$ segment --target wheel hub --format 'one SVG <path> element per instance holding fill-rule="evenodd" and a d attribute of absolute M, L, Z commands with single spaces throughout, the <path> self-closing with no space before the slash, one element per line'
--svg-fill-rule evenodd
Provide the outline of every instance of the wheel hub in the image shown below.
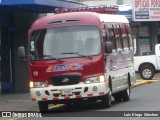
<path fill-rule="evenodd" d="M 152 74 L 150 70 L 149 69 L 145 69 L 143 72 L 143 76 L 146 78 L 149 78 L 151 75 Z"/>

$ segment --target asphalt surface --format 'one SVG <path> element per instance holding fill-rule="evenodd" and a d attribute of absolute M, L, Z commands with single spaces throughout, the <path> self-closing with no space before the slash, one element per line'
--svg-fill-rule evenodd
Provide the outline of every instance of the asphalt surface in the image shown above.
<path fill-rule="evenodd" d="M 66 114 L 63 114 L 66 113 L 67 111 L 67 115 L 74 116 L 76 110 L 77 112 L 78 110 L 78 115 L 82 110 L 81 116 L 85 113 L 91 112 L 94 111 L 94 112 L 101 111 L 101 112 L 105 111 L 105 113 L 107 113 L 111 111 L 114 111 L 116 115 L 114 115 L 114 116 L 118 115 L 117 111 L 137 111 L 159 111 L 159 115 L 160 113 L 160 105 L 159 103 L 160 97 L 159 93 L 160 89 L 160 81 L 158 81 L 151 84 L 140 86 L 142 87 L 137 87 L 133 89 L 131 89 L 131 96 L 130 101 L 126 102 L 125 101 L 119 102 L 115 102 L 113 98 L 112 103 L 112 104 L 110 108 L 108 109 L 104 108 L 104 106 L 102 106 L 101 102 L 91 103 L 85 103 L 77 105 L 65 106 L 60 107 L 55 109 L 51 109 L 49 115 L 56 115 L 51 113 L 55 112 L 54 113 L 58 112 L 62 114 L 61 115 L 65 116 Z M 91 115 L 97 117 L 99 115 L 95 113 Z M 113 114 L 111 113 L 110 113 L 111 115 Z M 110 115 L 105 115 L 108 116 Z M 64 111 L 64 113 L 62 112 Z M 71 112 L 68 112 L 69 111 Z"/>
<path fill-rule="evenodd" d="M 29 93 L 18 93 L 20 94 L 16 93 L 18 94 L 8 94 L 0 95 L 0 111 L 39 111 L 38 106 L 36 102 L 31 101 L 31 98 Z M 156 81 L 156 80 L 160 80 L 160 73 L 156 74 L 154 78 L 152 79 L 154 80 L 143 80 L 138 77 L 138 74 L 137 77 L 137 81 L 135 85 L 134 86 L 134 87 L 138 87 L 144 85 L 149 84 Z"/>
<path fill-rule="evenodd" d="M 31 101 L 30 94 L 28 93 L 22 93 L 20 94 L 12 94 L 0 95 L 0 111 L 23 111 L 21 112 L 30 111 L 35 111 L 35 112 L 39 111 L 38 106 L 36 102 Z M 137 76 L 137 81 L 135 85 L 133 86 L 136 87 L 142 86 L 148 84 L 149 84 L 156 81 L 157 79 L 159 82 L 160 78 L 160 73 L 156 74 L 152 81 L 144 80 L 140 79 L 138 75 Z M 9 120 L 15 120 L 15 118 L 13 119 L 6 119 Z M 51 110 L 53 106 L 51 106 L 50 108 Z M 151 120 L 149 119 L 143 119 L 146 120 Z M 154 120 L 159 120 L 160 119 L 156 119 Z M 0 120 L 2 119 L 1 117 Z M 151 119 L 153 120 L 155 119 Z M 113 117 L 112 118 L 113 120 Z"/>
<path fill-rule="evenodd" d="M 160 81 L 158 81 L 148 85 L 144 85 L 140 87 L 135 88 L 131 90 L 131 100 L 128 102 L 122 102 L 118 103 L 113 101 L 111 108 L 107 109 L 103 108 L 100 103 L 87 104 L 81 104 L 78 106 L 66 106 L 59 108 L 57 108 L 57 111 L 62 111 L 56 113 L 56 111 L 54 108 L 51 112 L 44 115 L 42 113 L 43 118 L 41 119 L 43 120 L 46 115 L 45 120 L 55 119 L 58 120 L 81 120 L 79 119 L 88 120 L 98 120 L 96 119 L 103 120 L 160 120 L 160 106 L 159 102 L 160 96 L 159 97 L 160 85 Z M 147 113 L 151 113 L 156 114 L 159 116 L 157 117 L 144 117 L 144 113 L 145 115 Z M 124 115 L 124 112 L 126 116 L 128 113 L 134 115 L 130 117 L 123 116 Z M 29 120 L 29 118 L 25 118 L 22 120 Z M 120 117 L 119 116 L 120 113 L 122 117 Z M 60 117 L 55 117 L 55 116 L 59 116 Z M 112 116 L 113 117 L 108 117 L 108 116 Z M 86 117 L 88 114 L 88 118 Z M 67 112 L 70 111 L 72 112 Z"/>

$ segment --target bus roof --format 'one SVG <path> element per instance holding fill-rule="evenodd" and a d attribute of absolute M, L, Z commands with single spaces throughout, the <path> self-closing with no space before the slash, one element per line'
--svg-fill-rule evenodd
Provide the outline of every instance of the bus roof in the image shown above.
<path fill-rule="evenodd" d="M 119 15 L 107 14 L 99 14 L 101 22 L 105 22 L 109 23 L 107 22 L 112 23 L 129 23 L 128 19 L 124 16 L 123 15 Z"/>
<path fill-rule="evenodd" d="M 86 23 L 84 24 L 94 24 L 98 26 L 99 22 L 103 22 L 118 23 L 129 23 L 126 17 L 122 15 L 105 14 L 101 14 L 93 12 L 69 12 L 71 13 L 58 14 L 47 16 L 43 18 L 41 18 L 34 22 L 31 28 L 31 31 L 38 29 L 47 28 L 53 26 L 57 27 L 60 26 L 65 26 L 67 22 L 64 23 L 64 21 L 70 20 L 69 21 L 71 22 L 68 22 L 71 26 L 71 24 L 73 25 L 82 24 Z M 74 20 L 79 20 L 79 22 L 75 22 Z"/>

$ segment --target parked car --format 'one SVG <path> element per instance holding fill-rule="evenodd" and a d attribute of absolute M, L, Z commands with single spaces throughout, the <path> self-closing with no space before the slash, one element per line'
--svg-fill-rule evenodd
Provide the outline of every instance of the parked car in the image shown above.
<path fill-rule="evenodd" d="M 136 72 L 140 73 L 140 77 L 145 80 L 151 80 L 154 76 L 157 71 L 160 71 L 160 44 L 156 44 L 155 47 L 155 54 L 152 52 L 146 52 L 141 55 L 143 56 L 134 56 L 134 65 Z"/>

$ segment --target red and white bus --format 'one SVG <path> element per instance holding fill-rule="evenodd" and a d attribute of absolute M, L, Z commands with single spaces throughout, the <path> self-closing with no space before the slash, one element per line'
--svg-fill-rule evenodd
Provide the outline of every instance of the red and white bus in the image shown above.
<path fill-rule="evenodd" d="M 28 61 L 30 73 L 30 93 L 33 101 L 37 101 L 39 106 L 40 111 L 48 111 L 48 104 L 75 104 L 81 101 L 92 101 L 101 100 L 104 107 L 109 108 L 111 105 L 111 97 L 113 96 L 115 101 L 129 101 L 130 97 L 130 93 L 131 87 L 135 82 L 135 72 L 133 62 L 133 45 L 131 37 L 130 28 L 128 21 L 126 17 L 121 15 L 101 14 L 93 12 L 68 12 L 70 13 L 65 13 L 47 16 L 43 18 L 39 19 L 35 22 L 33 24 L 29 31 L 29 40 Z M 24 59 L 25 56 L 24 47 L 19 47 L 19 56 Z"/>

